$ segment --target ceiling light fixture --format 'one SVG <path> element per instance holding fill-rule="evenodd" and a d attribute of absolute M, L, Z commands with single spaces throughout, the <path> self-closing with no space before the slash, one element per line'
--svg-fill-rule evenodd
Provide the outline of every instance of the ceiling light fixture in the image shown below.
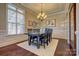
<path fill-rule="evenodd" d="M 41 21 L 47 18 L 47 16 L 43 11 L 43 3 L 41 3 L 41 10 L 39 14 L 37 15 L 37 19 L 41 20 Z"/>

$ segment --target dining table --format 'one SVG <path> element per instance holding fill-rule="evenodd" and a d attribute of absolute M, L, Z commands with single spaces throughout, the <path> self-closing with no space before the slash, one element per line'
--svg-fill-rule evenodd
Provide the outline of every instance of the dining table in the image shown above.
<path fill-rule="evenodd" d="M 36 44 L 38 49 L 39 47 L 40 49 L 40 36 L 45 34 L 46 33 L 34 32 L 28 32 L 30 33 L 26 33 L 24 34 L 28 35 L 28 44 L 31 45 L 32 41 L 32 39 L 33 41 L 35 37 L 37 39 L 35 39 L 37 43 L 38 44 Z"/>

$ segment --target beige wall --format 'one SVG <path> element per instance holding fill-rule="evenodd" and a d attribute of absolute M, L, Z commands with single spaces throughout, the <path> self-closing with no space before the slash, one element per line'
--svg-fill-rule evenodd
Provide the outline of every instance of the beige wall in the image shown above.
<path fill-rule="evenodd" d="M 27 31 L 27 29 L 36 27 L 38 25 L 35 26 L 31 25 L 33 26 L 28 26 L 29 22 L 28 24 L 28 21 L 34 22 L 32 21 L 37 21 L 38 22 L 36 18 L 35 12 L 34 12 L 31 10 L 27 8 L 26 7 L 25 18 L 25 31 Z"/>
<path fill-rule="evenodd" d="M 6 30 L 6 16 L 5 18 L 6 14 L 6 4 L 4 4 L 0 3 L 0 33 L 4 33 Z"/>
<path fill-rule="evenodd" d="M 66 34 L 65 29 L 66 29 L 65 24 L 65 14 L 63 13 L 64 14 L 59 14 L 54 16 L 53 18 L 56 19 L 56 27 L 53 27 L 53 37 L 58 38 L 66 39 L 65 34 Z"/>
<path fill-rule="evenodd" d="M 66 15 L 66 19 L 65 17 L 66 22 L 65 20 L 66 31 L 66 35 L 65 36 L 69 44 L 69 13 L 67 11 Z"/>
<path fill-rule="evenodd" d="M 70 44 L 69 35 L 69 15 L 71 4 L 67 4 L 65 9 L 66 11 L 65 15 L 66 14 L 65 20 L 66 20 L 65 24 L 66 28 L 66 36 L 68 44 Z"/>

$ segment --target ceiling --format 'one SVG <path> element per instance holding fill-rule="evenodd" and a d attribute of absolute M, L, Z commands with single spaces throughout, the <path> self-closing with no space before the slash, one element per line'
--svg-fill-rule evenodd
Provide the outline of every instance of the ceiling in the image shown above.
<path fill-rule="evenodd" d="M 65 10 L 66 3 L 44 3 L 42 4 L 43 6 L 43 11 L 48 14 L 53 13 L 60 12 Z M 37 13 L 39 13 L 41 9 L 41 8 L 41 3 L 22 3 L 22 5 L 28 8 Z"/>

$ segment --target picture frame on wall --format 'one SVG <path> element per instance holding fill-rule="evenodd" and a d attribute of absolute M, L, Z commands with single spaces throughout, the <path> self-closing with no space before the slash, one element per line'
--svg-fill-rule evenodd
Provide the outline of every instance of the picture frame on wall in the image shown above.
<path fill-rule="evenodd" d="M 52 21 L 51 25 L 55 27 L 56 27 L 56 19 L 52 20 Z"/>
<path fill-rule="evenodd" d="M 37 26 L 37 22 L 36 21 L 32 21 L 32 26 L 35 26 L 33 27 Z"/>
<path fill-rule="evenodd" d="M 48 25 L 55 27 L 56 27 L 56 19 L 52 19 L 54 20 L 49 20 L 47 21 Z"/>
<path fill-rule="evenodd" d="M 28 26 L 33 26 L 33 27 L 37 26 L 38 23 L 37 22 L 32 20 L 33 21 L 29 20 L 28 22 Z"/>

